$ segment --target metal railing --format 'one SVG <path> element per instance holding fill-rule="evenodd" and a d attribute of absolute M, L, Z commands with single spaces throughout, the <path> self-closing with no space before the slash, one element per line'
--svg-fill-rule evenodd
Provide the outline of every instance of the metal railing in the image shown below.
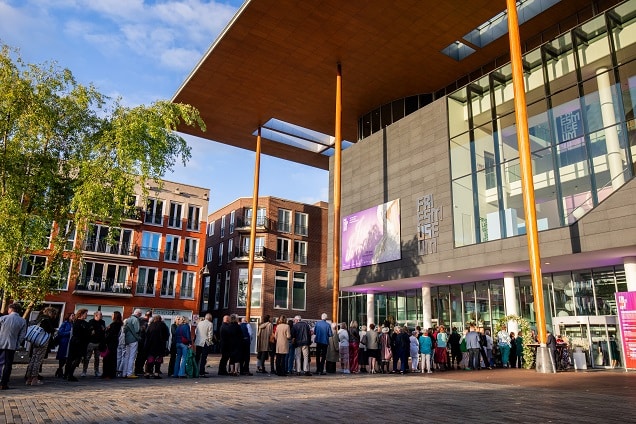
<path fill-rule="evenodd" d="M 90 252 L 102 253 L 132 256 L 136 254 L 137 246 L 128 242 L 111 244 L 104 240 L 100 240 L 93 238 L 91 238 L 84 241 L 82 245 L 82 250 Z"/>
<path fill-rule="evenodd" d="M 77 281 L 75 288 L 76 290 L 93 292 L 94 293 L 117 293 L 130 294 L 133 283 L 133 280 L 119 281 L 113 278 L 92 277 L 92 278 L 81 279 Z"/>

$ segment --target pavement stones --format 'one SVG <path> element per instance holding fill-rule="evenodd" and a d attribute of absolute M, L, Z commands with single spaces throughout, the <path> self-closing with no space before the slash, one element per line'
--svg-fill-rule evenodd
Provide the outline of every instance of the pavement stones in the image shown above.
<path fill-rule="evenodd" d="M 26 365 L 18 363 L 14 368 L 10 390 L 0 392 L 0 423 L 14 424 L 29 423 L 200 423 L 208 422 L 275 423 L 320 422 L 331 423 L 353 422 L 362 423 L 500 423 L 504 422 L 537 423 L 559 422 L 594 423 L 632 422 L 636 413 L 636 373 L 619 371 L 566 372 L 548 375 L 529 370 L 511 370 L 455 371 L 429 374 L 383 375 L 374 374 L 278 377 L 265 374 L 235 377 L 217 376 L 215 367 L 207 369 L 211 376 L 205 379 L 119 379 L 106 381 L 90 376 L 73 383 L 53 378 L 56 364 L 47 361 L 43 370 L 45 384 L 41 386 L 24 386 L 23 377 Z M 208 363 L 218 365 L 218 358 L 212 357 Z"/>

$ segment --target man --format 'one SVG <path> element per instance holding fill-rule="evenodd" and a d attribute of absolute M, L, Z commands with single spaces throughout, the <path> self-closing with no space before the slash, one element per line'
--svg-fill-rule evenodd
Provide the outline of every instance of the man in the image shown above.
<path fill-rule="evenodd" d="M 139 318 L 139 323 L 140 327 L 139 332 L 140 338 L 138 344 L 138 350 L 135 362 L 134 371 L 135 375 L 140 376 L 144 375 L 144 366 L 148 355 L 145 346 L 146 331 L 150 322 L 152 318 L 152 310 L 147 310 L 145 316 Z"/>
<path fill-rule="evenodd" d="M 322 375 L 326 375 L 325 368 L 324 370 L 329 339 L 333 336 L 331 325 L 326 321 L 328 316 L 326 313 L 322 313 L 321 320 L 316 323 L 314 330 L 316 346 L 316 350 L 317 374 Z"/>
<path fill-rule="evenodd" d="M 479 328 L 480 346 L 480 352 L 482 361 L 484 365 L 483 367 L 485 368 L 492 369 L 487 352 L 487 348 L 488 342 L 485 332 L 485 329 L 482 327 Z"/>
<path fill-rule="evenodd" d="M 219 332 L 219 336 L 221 356 L 219 364 L 218 375 L 229 375 L 227 366 L 230 356 L 232 346 L 231 339 L 232 338 L 230 326 L 230 315 L 224 315 L 222 323 Z"/>
<path fill-rule="evenodd" d="M 124 328 L 125 334 L 125 341 L 126 347 L 123 361 L 124 365 L 123 377 L 132 379 L 137 378 L 134 372 L 134 367 L 138 349 L 139 342 L 141 338 L 140 331 L 140 319 L 143 312 L 139 309 L 135 309 L 132 315 L 128 318 Z"/>
<path fill-rule="evenodd" d="M 460 362 L 462 357 L 461 346 L 461 337 L 458 332 L 457 327 L 452 327 L 452 332 L 449 337 L 448 342 L 450 346 L 451 354 L 451 364 L 450 368 L 453 369 L 453 368 L 460 369 Z"/>
<path fill-rule="evenodd" d="M 195 356 L 197 362 L 199 366 L 199 376 L 207 379 L 207 372 L 205 371 L 209 350 L 213 343 L 213 333 L 212 314 L 207 313 L 204 319 L 197 324 L 195 331 L 195 345 L 196 349 Z"/>
<path fill-rule="evenodd" d="M 94 358 L 94 375 L 98 378 L 101 374 L 99 373 L 100 353 L 100 347 L 105 349 L 105 335 L 106 325 L 101 311 L 94 312 L 94 316 L 88 323 L 90 330 L 90 337 L 86 353 L 83 359 L 83 372 L 81 373 L 81 377 L 86 377 L 89 363 L 92 355 Z"/>
<path fill-rule="evenodd" d="M 242 338 L 240 343 L 240 374 L 249 376 L 253 375 L 249 370 L 249 362 L 251 354 L 250 350 L 252 338 L 252 329 L 248 322 L 247 322 L 246 318 L 242 318 L 240 326 L 242 335 L 241 333 Z"/>
<path fill-rule="evenodd" d="M 26 335 L 27 323 L 20 315 L 20 307 L 16 304 L 10 304 L 8 307 L 8 314 L 4 316 L 0 317 L 0 390 L 9 390 L 8 383 L 10 378 L 15 352 L 21 344 Z"/>
<path fill-rule="evenodd" d="M 308 323 L 302 321 L 300 315 L 296 315 L 294 319 L 294 324 L 291 330 L 291 335 L 293 343 L 295 347 L 295 364 L 297 375 L 301 375 L 301 366 L 306 376 L 310 376 L 312 375 L 309 369 L 309 346 L 311 343 L 311 330 Z"/>
<path fill-rule="evenodd" d="M 471 324 L 470 329 L 465 338 L 466 342 L 466 347 L 469 353 L 469 369 L 478 370 L 479 368 L 480 342 L 480 338 L 479 334 L 475 330 L 475 326 Z"/>
<path fill-rule="evenodd" d="M 546 345 L 550 352 L 551 357 L 556 371 L 557 370 L 559 369 L 559 363 L 557 359 L 557 348 L 556 350 L 557 344 L 556 339 L 552 333 L 548 330 L 547 333 Z"/>

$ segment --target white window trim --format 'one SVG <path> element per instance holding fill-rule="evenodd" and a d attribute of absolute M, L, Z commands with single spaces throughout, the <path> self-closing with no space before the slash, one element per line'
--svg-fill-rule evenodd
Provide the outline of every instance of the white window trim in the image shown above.
<path fill-rule="evenodd" d="M 161 282 L 160 289 L 159 287 L 159 292 L 160 298 L 167 298 L 174 299 L 176 296 L 176 290 L 179 279 L 179 274 L 177 270 L 175 269 L 164 269 L 166 268 L 162 269 Z M 173 289 L 173 290 L 172 294 L 162 294 L 163 283 L 163 279 L 166 274 L 166 272 L 174 272 Z"/>
<path fill-rule="evenodd" d="M 134 295 L 141 297 L 155 297 L 157 289 L 156 285 L 157 281 L 156 281 L 159 274 L 159 269 L 155 267 L 141 266 L 137 268 L 137 279 L 135 282 L 135 290 Z M 147 270 L 151 269 L 155 271 L 154 281 L 152 282 L 152 286 L 153 290 L 152 294 L 148 293 L 140 293 L 136 290 L 139 284 L 139 275 L 142 268 Z M 146 281 L 145 283 L 147 288 L 148 282 L 148 276 L 146 273 Z"/>
<path fill-rule="evenodd" d="M 179 298 L 182 299 L 190 300 L 194 299 L 195 295 L 196 285 L 196 273 L 189 271 L 182 271 L 181 274 L 181 284 L 179 290 Z M 186 277 L 191 277 L 192 279 L 191 292 L 193 293 L 189 296 L 183 296 L 182 291 L 184 287 L 184 281 Z"/>
<path fill-rule="evenodd" d="M 282 237 L 277 237 L 277 238 L 276 261 L 280 262 L 284 262 L 288 263 L 291 262 L 291 239 Z M 279 259 L 278 240 L 282 240 L 287 241 L 287 259 Z"/>

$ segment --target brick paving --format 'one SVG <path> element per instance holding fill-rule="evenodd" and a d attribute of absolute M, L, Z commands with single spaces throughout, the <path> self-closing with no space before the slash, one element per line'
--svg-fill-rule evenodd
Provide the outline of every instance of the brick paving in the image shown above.
<path fill-rule="evenodd" d="M 577 372 L 573 371 L 547 375 L 530 370 L 512 370 L 452 371 L 432 374 L 380 375 L 335 375 L 304 377 L 281 377 L 259 374 L 253 376 L 229 377 L 215 375 L 218 358 L 212 357 L 210 361 L 212 377 L 205 379 L 147 379 L 103 381 L 94 377 L 81 378 L 79 383 L 71 383 L 51 377 L 56 367 L 52 361 L 46 363 L 44 370 L 45 384 L 37 387 L 24 386 L 23 379 L 25 364 L 15 364 L 11 382 L 11 390 L 0 392 L 0 423 L 200 423 L 204 422 L 279 423 L 314 422 L 337 423 L 348 422 L 371 423 L 448 423 L 463 422 L 494 423 L 509 422 L 532 423 L 612 423 L 633 422 L 636 411 L 636 373 L 619 370 Z"/>

